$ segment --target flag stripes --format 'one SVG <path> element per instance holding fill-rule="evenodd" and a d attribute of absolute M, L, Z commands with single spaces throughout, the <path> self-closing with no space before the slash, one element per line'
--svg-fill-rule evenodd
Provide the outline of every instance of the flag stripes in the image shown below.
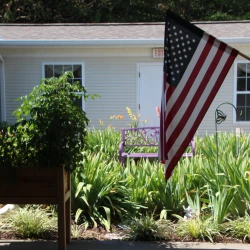
<path fill-rule="evenodd" d="M 230 48 L 224 43 L 205 33 L 204 34 L 201 40 L 180 82 L 176 88 L 164 83 L 165 89 L 163 97 L 165 102 L 162 102 L 162 111 L 164 111 L 161 118 L 166 122 L 160 123 L 163 125 L 161 131 L 162 135 L 165 131 L 165 137 L 163 140 L 163 145 L 159 154 L 159 160 L 165 161 L 166 173 L 166 180 L 170 177 L 175 166 L 190 142 L 215 96 L 220 87 L 238 52 L 235 50 Z M 167 81 L 168 76 L 164 79 Z"/>

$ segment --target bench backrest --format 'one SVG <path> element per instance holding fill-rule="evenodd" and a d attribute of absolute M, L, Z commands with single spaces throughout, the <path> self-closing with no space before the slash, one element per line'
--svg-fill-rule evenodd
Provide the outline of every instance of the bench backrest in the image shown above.
<path fill-rule="evenodd" d="M 158 146 L 159 140 L 159 127 L 142 127 L 138 128 L 134 128 L 126 129 L 122 129 L 122 140 L 124 144 L 124 146 Z"/>

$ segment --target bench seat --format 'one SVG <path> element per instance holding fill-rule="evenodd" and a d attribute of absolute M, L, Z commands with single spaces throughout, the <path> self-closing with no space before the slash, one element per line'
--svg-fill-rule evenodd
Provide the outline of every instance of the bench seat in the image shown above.
<path fill-rule="evenodd" d="M 121 154 L 121 157 L 124 158 L 130 157 L 131 158 L 158 158 L 158 153 L 127 153 L 125 152 Z M 193 157 L 193 153 L 185 153 L 181 156 L 184 157 Z"/>

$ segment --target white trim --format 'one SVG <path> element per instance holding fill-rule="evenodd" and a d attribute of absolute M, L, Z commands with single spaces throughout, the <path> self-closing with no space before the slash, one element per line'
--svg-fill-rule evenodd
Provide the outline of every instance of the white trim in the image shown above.
<path fill-rule="evenodd" d="M 136 108 L 137 114 L 140 114 L 139 106 L 140 102 L 140 79 L 139 75 L 140 71 L 140 66 L 149 65 L 158 65 L 163 67 L 163 62 L 138 62 L 140 63 L 136 63 L 136 93 L 137 91 L 136 96 Z M 162 73 L 163 75 L 163 70 Z"/>
<path fill-rule="evenodd" d="M 149 47 L 160 47 L 164 46 L 164 39 L 162 38 L 160 39 L 99 39 L 77 40 L 0 40 L 0 47 L 11 47 L 15 46 L 28 47 L 34 47 L 38 46 L 43 47 L 56 47 L 60 46 L 65 47 L 79 46 L 90 47 L 115 47 L 113 46 L 120 47 L 136 47 L 140 46 Z M 224 42 L 231 44 L 244 44 L 249 45 L 250 41 L 250 37 L 218 37 L 218 39 Z"/>
<path fill-rule="evenodd" d="M 163 46 L 164 44 L 164 39 L 110 39 L 112 40 L 106 39 L 92 39 L 90 40 L 4 40 L 0 41 L 0 47 L 8 47 L 19 46 L 30 47 L 39 46 L 48 47 L 46 46 L 56 47 L 60 46 L 65 47 L 79 46 L 90 47 L 99 47 L 97 46 L 106 47 L 110 46 L 112 47 L 116 46 L 117 47 L 133 47 L 144 46 L 146 47 L 151 46 L 156 47 Z"/>
<path fill-rule="evenodd" d="M 6 121 L 6 106 L 5 89 L 5 72 L 4 61 L 1 55 L 0 56 L 0 60 L 3 62 L 0 62 L 0 84 L 1 92 L 0 90 L 1 96 L 0 94 L 1 101 L 0 99 L 1 103 L 1 110 L 0 121 Z"/>
<path fill-rule="evenodd" d="M 234 63 L 234 75 L 233 80 L 234 78 L 234 83 L 233 92 L 234 90 L 233 97 L 233 103 L 237 109 L 236 97 L 237 95 L 237 67 L 238 63 L 249 63 L 249 61 L 247 60 L 235 60 Z M 236 115 L 234 110 L 233 112 L 233 123 L 239 126 L 240 125 L 249 125 L 250 123 L 250 121 L 236 121 Z M 248 92 L 249 94 L 249 91 Z"/>
<path fill-rule="evenodd" d="M 42 62 L 42 78 L 46 77 L 45 76 L 44 66 L 47 65 L 77 65 L 77 64 L 82 66 L 82 86 L 85 87 L 85 63 L 83 62 L 74 62 L 70 61 L 68 62 L 62 61 L 64 62 Z M 82 108 L 85 112 L 85 101 L 83 97 L 82 100 Z"/>
<path fill-rule="evenodd" d="M 226 43 L 233 44 L 231 43 L 236 44 L 248 44 L 249 46 L 250 41 L 250 37 L 232 37 L 234 38 L 230 37 L 232 38 L 228 37 L 218 37 L 218 39 Z"/>

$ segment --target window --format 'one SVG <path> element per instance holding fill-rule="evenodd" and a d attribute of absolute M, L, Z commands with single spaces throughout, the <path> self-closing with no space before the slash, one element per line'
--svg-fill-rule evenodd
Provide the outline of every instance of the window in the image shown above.
<path fill-rule="evenodd" d="M 236 91 L 236 102 L 237 112 L 236 121 L 250 121 L 250 63 L 238 63 L 237 66 L 237 70 Z"/>
<path fill-rule="evenodd" d="M 70 79 L 68 80 L 72 83 L 76 81 L 80 82 L 81 85 L 83 83 L 82 72 L 82 64 L 45 64 L 44 67 L 44 76 L 45 78 L 58 77 L 62 75 L 62 73 L 66 72 L 67 71 L 72 71 L 74 76 L 74 79 Z M 77 105 L 82 108 L 82 98 L 76 100 Z"/>

